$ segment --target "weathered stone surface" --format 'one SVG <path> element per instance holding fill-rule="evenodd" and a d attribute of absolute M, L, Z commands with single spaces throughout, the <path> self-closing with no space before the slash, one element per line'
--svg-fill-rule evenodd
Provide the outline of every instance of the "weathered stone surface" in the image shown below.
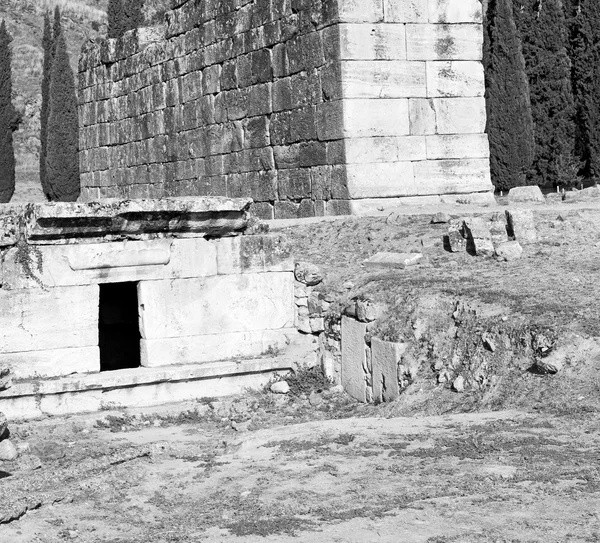
<path fill-rule="evenodd" d="M 290 387 L 287 381 L 283 380 L 282 381 L 278 381 L 272 384 L 270 388 L 271 392 L 275 393 L 276 394 L 288 394 L 290 390 Z"/>
<path fill-rule="evenodd" d="M 431 224 L 444 224 L 450 222 L 451 218 L 452 217 L 448 214 L 443 212 L 437 212 L 431 219 Z"/>
<path fill-rule="evenodd" d="M 223 238 L 212 242 L 217 247 L 217 265 L 219 274 L 249 273 L 285 271 L 294 271 L 294 264 L 290 246 L 285 237 L 280 235 L 254 235 Z"/>
<path fill-rule="evenodd" d="M 0 441 L 0 461 L 12 461 L 16 459 L 18 455 L 18 452 L 13 442 L 8 439 Z"/>
<path fill-rule="evenodd" d="M 367 331 L 367 325 L 348 317 L 342 316 L 342 366 L 341 375 L 342 385 L 345 391 L 358 401 L 367 402 L 367 385 L 364 367 L 366 366 L 366 350 L 365 335 Z"/>
<path fill-rule="evenodd" d="M 545 358 L 541 358 L 536 361 L 536 366 L 538 370 L 542 373 L 553 374 L 560 372 L 563 368 L 564 364 L 562 359 L 556 356 L 551 355 Z"/>
<path fill-rule="evenodd" d="M 1 412 L 0 413 L 0 439 L 2 439 L 8 427 L 8 420 L 5 414 Z"/>
<path fill-rule="evenodd" d="M 401 360 L 402 355 L 406 348 L 406 344 L 400 343 L 395 343 L 383 341 L 378 338 L 373 338 L 371 342 L 372 364 L 372 377 L 373 397 L 376 402 L 387 402 L 392 401 L 398 397 L 400 393 L 398 378 L 398 366 Z"/>
<path fill-rule="evenodd" d="M 496 248 L 496 255 L 506 261 L 513 261 L 518 259 L 522 257 L 523 250 L 521 246 L 518 241 L 508 241 L 499 244 Z"/>
<path fill-rule="evenodd" d="M 371 300 L 364 300 L 360 299 L 356 300 L 355 307 L 355 315 L 357 319 L 361 322 L 368 323 L 372 322 L 378 319 L 381 315 L 383 311 L 381 305 L 377 304 Z"/>
<path fill-rule="evenodd" d="M 479 256 L 494 256 L 494 246 L 493 244 L 488 221 L 480 217 L 470 217 L 464 221 L 465 229 L 467 236 L 468 249 L 470 245 L 475 254 Z"/>
<path fill-rule="evenodd" d="M 39 350 L 26 352 L 0 353 L 0 366 L 7 365 L 11 370 L 15 378 L 50 377 L 64 376 L 79 373 L 100 372 L 100 358 L 98 346 L 67 348 L 59 348 L 51 350 L 45 350 L 43 345 L 39 345 Z"/>
<path fill-rule="evenodd" d="M 376 254 L 363 262 L 363 265 L 368 269 L 378 269 L 382 268 L 397 269 L 401 269 L 418 264 L 423 257 L 422 253 L 398 253 L 382 252 Z"/>
<path fill-rule="evenodd" d="M 296 330 L 292 328 L 278 330 L 265 330 L 241 332 L 219 333 L 182 337 L 151 339 L 142 339 L 140 344 L 141 352 L 141 365 L 145 367 L 156 367 L 196 363 L 203 363 L 240 358 L 251 358 L 268 355 L 282 355 L 297 344 L 301 345 L 300 336 Z M 313 347 L 305 344 L 303 348 L 298 350 L 297 354 L 301 357 L 307 356 Z"/>
<path fill-rule="evenodd" d="M 516 239 L 521 245 L 531 243 L 535 243 L 537 240 L 537 231 L 535 225 L 534 216 L 532 210 L 512 209 L 506 211 L 510 231 L 512 232 Z"/>
<path fill-rule="evenodd" d="M 315 286 L 322 282 L 323 278 L 323 275 L 319 267 L 313 264 L 305 262 L 297 262 L 294 269 L 295 279 L 299 282 L 307 285 L 308 286 Z"/>
<path fill-rule="evenodd" d="M 452 219 L 449 224 L 448 229 L 448 237 L 449 247 L 452 252 L 461 252 L 466 251 L 467 247 L 467 239 L 464 234 L 464 219 Z"/>
<path fill-rule="evenodd" d="M 18 218 L 21 212 L 21 207 L 19 206 L 4 204 L 0 204 L 0 247 L 6 247 L 14 245 L 17 243 L 19 235 L 19 229 Z"/>
<path fill-rule="evenodd" d="M 510 203 L 523 202 L 531 203 L 534 202 L 541 203 L 545 203 L 545 198 L 539 187 L 540 186 L 523 186 L 519 187 L 515 187 L 511 189 L 508 194 L 508 198 Z"/>
<path fill-rule="evenodd" d="M 97 285 L 62 288 L 54 288 L 47 291 L 29 289 L 12 291 L 0 289 L 0 353 L 20 353 L 34 351 L 94 346 L 98 344 L 99 289 Z"/>
<path fill-rule="evenodd" d="M 42 272 L 34 265 L 32 270 L 39 281 L 28 278 L 19 262 L 18 249 L 12 248 L 5 253 L 0 266 L 0 283 L 12 289 L 31 288 L 41 288 L 40 283 L 48 287 L 99 284 L 111 282 L 135 282 L 143 280 L 153 280 L 217 275 L 217 244 L 228 239 L 209 241 L 197 237 L 180 239 L 167 239 L 147 241 L 128 241 L 101 243 L 80 243 L 64 245 L 38 245 L 31 254 L 36 259 L 41 256 Z"/>
<path fill-rule="evenodd" d="M 8 389 L 12 386 L 12 380 L 13 374 L 12 374 L 10 366 L 3 366 L 0 362 L 0 391 Z M 0 434 L 1 436 L 1 431 Z"/>
<path fill-rule="evenodd" d="M 163 281 L 148 281 L 139 283 L 138 290 L 140 309 L 140 331 L 143 339 L 152 339 L 279 329 L 292 327 L 294 320 L 293 274 L 289 273 L 258 273 L 253 274 L 227 275 L 213 277 Z"/>
<path fill-rule="evenodd" d="M 460 376 L 456 377 L 452 383 L 452 387 L 456 392 L 460 393 L 464 392 L 465 388 L 465 380 L 463 376 L 459 375 Z"/>

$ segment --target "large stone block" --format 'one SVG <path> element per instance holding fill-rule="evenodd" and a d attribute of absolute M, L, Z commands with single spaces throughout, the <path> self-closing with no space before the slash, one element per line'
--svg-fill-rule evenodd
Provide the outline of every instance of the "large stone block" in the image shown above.
<path fill-rule="evenodd" d="M 23 352 L 93 346 L 98 344 L 99 286 L 56 287 L 48 290 L 36 289 L 10 290 L 0 289 L 0 353 Z"/>
<path fill-rule="evenodd" d="M 483 17 L 483 13 L 481 0 L 429 0 L 429 21 L 433 23 L 482 23 Z"/>
<path fill-rule="evenodd" d="M 56 377 L 79 373 L 100 372 L 99 346 L 95 346 L 85 347 L 36 351 L 30 352 L 7 353 L 9 354 L 0 353 L 0 366 L 9 366 L 12 374 L 16 379 L 38 377 Z"/>
<path fill-rule="evenodd" d="M 417 194 L 437 194 L 464 193 L 490 191 L 492 187 L 489 164 L 489 159 L 458 159 L 456 160 L 432 160 L 414 163 L 415 184 L 418 188 Z"/>
<path fill-rule="evenodd" d="M 294 261 L 291 251 L 291 247 L 284 236 L 278 235 L 255 235 L 224 238 L 212 242 L 217 251 L 217 263 L 219 275 L 246 273 L 281 272 L 290 272 L 294 270 Z"/>
<path fill-rule="evenodd" d="M 338 18 L 339 22 L 378 22 L 383 20 L 384 13 L 383 4 L 383 0 L 337 0 Z"/>
<path fill-rule="evenodd" d="M 427 92 L 425 62 L 389 61 L 341 61 L 341 77 L 342 91 L 344 98 L 398 98 L 425 97 Z"/>
<path fill-rule="evenodd" d="M 121 242 L 38 246 L 31 254 L 34 261 L 33 271 L 39 282 L 29 278 L 20 262 L 18 249 L 10 249 L 3 256 L 0 266 L 0 283 L 15 289 L 63 286 L 180 278 L 217 275 L 217 253 L 214 244 L 202 238 L 185 238 L 183 239 L 160 239 L 149 241 L 125 241 Z M 36 265 L 41 254 L 41 274 Z"/>
<path fill-rule="evenodd" d="M 347 182 L 349 198 L 378 198 L 417 195 L 417 190 L 412 162 L 397 162 L 395 163 L 365 164 L 353 164 L 347 166 Z"/>
<path fill-rule="evenodd" d="M 450 135 L 438 135 L 426 136 L 427 158 L 431 160 L 446 159 L 481 158 L 489 158 L 490 153 L 487 134 L 454 134 Z"/>
<path fill-rule="evenodd" d="M 428 61 L 426 64 L 427 82 L 427 97 L 473 97 L 484 96 L 485 91 L 484 72 L 482 63 L 477 61 Z"/>
<path fill-rule="evenodd" d="M 486 124 L 486 111 L 485 100 L 482 96 L 473 98 L 444 98 L 432 99 L 433 107 L 435 114 L 435 126 L 434 131 L 428 133 L 447 134 L 479 134 L 484 133 Z"/>
<path fill-rule="evenodd" d="M 483 35 L 481 24 L 460 24 L 455 25 L 437 24 L 406 24 L 407 54 L 408 60 L 420 61 L 427 60 L 482 60 Z"/>
<path fill-rule="evenodd" d="M 156 367 L 173 365 L 203 363 L 245 357 L 257 357 L 267 355 L 275 356 L 284 353 L 286 349 L 296 338 L 299 334 L 297 329 L 289 329 L 239 332 L 171 338 L 153 339 L 141 339 L 141 364 L 145 367 Z"/>
<path fill-rule="evenodd" d="M 288 328 L 294 323 L 293 273 L 259 273 L 164 281 L 142 281 L 137 288 L 140 306 L 140 331 L 143 339 L 178 337 Z"/>
<path fill-rule="evenodd" d="M 386 22 L 395 23 L 425 23 L 429 21 L 428 12 L 428 0 L 384 0 L 384 6 L 385 14 L 384 18 Z"/>
<path fill-rule="evenodd" d="M 401 360 L 402 355 L 406 349 L 406 344 L 402 343 L 395 343 L 383 341 L 378 338 L 373 338 L 371 343 L 372 361 L 372 367 L 373 399 L 377 402 L 387 402 L 392 401 L 398 397 L 400 393 L 398 377 L 398 366 Z"/>
<path fill-rule="evenodd" d="M 367 362 L 365 336 L 367 329 L 367 325 L 345 316 L 342 316 L 342 366 L 341 375 L 342 385 L 347 393 L 357 400 L 363 402 L 367 402 L 367 391 L 366 368 Z"/>
<path fill-rule="evenodd" d="M 406 42 L 404 25 L 388 24 L 377 24 L 373 25 L 363 24 L 342 24 L 339 29 L 340 33 L 340 60 L 406 60 Z"/>
<path fill-rule="evenodd" d="M 348 138 L 345 143 L 347 164 L 384 163 L 406 161 L 426 160 L 426 145 L 424 136 L 401 136 L 399 137 Z"/>

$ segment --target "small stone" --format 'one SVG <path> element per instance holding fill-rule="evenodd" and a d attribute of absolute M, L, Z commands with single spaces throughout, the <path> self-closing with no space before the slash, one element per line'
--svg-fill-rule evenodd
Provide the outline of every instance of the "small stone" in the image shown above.
<path fill-rule="evenodd" d="M 375 321 L 380 317 L 382 312 L 382 308 L 377 304 L 370 300 L 356 300 L 355 308 L 356 310 L 356 318 L 361 322 L 369 323 Z"/>
<path fill-rule="evenodd" d="M 460 376 L 456 377 L 452 384 L 452 388 L 457 392 L 461 393 L 464 392 L 465 388 L 465 382 L 464 377 L 459 375 Z"/>
<path fill-rule="evenodd" d="M 482 340 L 485 347 L 492 352 L 495 352 L 497 347 L 495 342 L 492 336 L 491 335 L 487 333 L 483 335 Z"/>
<path fill-rule="evenodd" d="M 335 385 L 329 389 L 329 391 L 332 395 L 336 395 L 343 394 L 344 390 L 344 389 L 342 385 Z"/>
<path fill-rule="evenodd" d="M 422 253 L 403 253 L 381 252 L 362 262 L 367 269 L 401 269 L 418 264 L 423 257 Z"/>
<path fill-rule="evenodd" d="M 351 281 L 347 281 L 343 283 L 342 288 L 344 288 L 346 290 L 352 290 L 354 287 L 355 286 L 353 282 Z"/>
<path fill-rule="evenodd" d="M 295 266 L 295 276 L 296 280 L 304 284 L 309 286 L 313 286 L 317 285 L 323 281 L 323 275 L 321 271 L 318 266 L 305 262 L 297 262 Z"/>
<path fill-rule="evenodd" d="M 2 367 L 4 368 L 0 368 L 0 391 L 9 389 L 12 385 L 12 378 L 10 368 L 6 367 Z"/>
<path fill-rule="evenodd" d="M 0 412 L 0 439 L 3 439 L 2 438 L 6 432 L 8 427 L 8 420 L 4 413 Z"/>
<path fill-rule="evenodd" d="M 512 261 L 517 260 L 522 257 L 523 250 L 519 242 L 515 241 L 510 241 L 499 244 L 496 249 L 496 255 L 506 261 Z"/>
<path fill-rule="evenodd" d="M 508 198 L 510 203 L 523 202 L 532 202 L 545 203 L 545 198 L 539 187 L 540 186 L 522 186 L 513 188 L 509 191 Z"/>
<path fill-rule="evenodd" d="M 307 334 L 312 334 L 312 331 L 310 323 L 310 318 L 306 315 L 302 315 L 298 317 L 297 322 L 297 329 L 301 332 Z"/>
<path fill-rule="evenodd" d="M 431 224 L 442 224 L 447 223 L 451 220 L 451 216 L 449 214 L 442 212 L 437 212 L 431 219 Z"/>
<path fill-rule="evenodd" d="M 33 471 L 42 467 L 42 463 L 39 457 L 29 454 L 24 454 L 19 457 L 18 464 L 18 469 L 21 471 Z"/>
<path fill-rule="evenodd" d="M 315 391 L 313 391 L 309 396 L 309 402 L 311 406 L 316 407 L 322 404 L 323 402 L 323 395 Z"/>
<path fill-rule="evenodd" d="M 538 370 L 542 373 L 551 374 L 555 374 L 562 370 L 563 366 L 562 360 L 555 356 L 550 355 L 549 357 L 538 359 L 536 362 L 536 366 Z"/>
<path fill-rule="evenodd" d="M 290 390 L 289 384 L 285 381 L 284 380 L 273 383 L 270 388 L 271 392 L 277 394 L 288 394 Z"/>
<path fill-rule="evenodd" d="M 308 297 L 297 297 L 295 301 L 296 306 L 301 307 L 308 307 Z"/>
<path fill-rule="evenodd" d="M 12 461 L 16 459 L 18 455 L 18 451 L 10 439 L 6 439 L 0 442 L 0 461 Z"/>

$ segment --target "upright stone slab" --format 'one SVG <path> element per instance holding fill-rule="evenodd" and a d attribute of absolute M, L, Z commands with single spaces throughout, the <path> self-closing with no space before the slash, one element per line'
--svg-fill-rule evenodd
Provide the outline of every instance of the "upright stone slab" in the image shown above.
<path fill-rule="evenodd" d="M 400 392 L 398 377 L 398 366 L 402 355 L 406 349 L 406 345 L 402 343 L 396 343 L 383 341 L 378 338 L 373 338 L 371 342 L 373 396 L 375 402 L 387 402 L 395 400 L 399 396 Z"/>
<path fill-rule="evenodd" d="M 521 245 L 537 242 L 537 231 L 535 225 L 534 216 L 532 210 L 518 209 L 512 209 L 506 211 L 509 227 L 516 239 Z"/>
<path fill-rule="evenodd" d="M 348 317 L 342 316 L 342 368 L 341 373 L 342 385 L 347 393 L 357 400 L 363 402 L 367 402 L 367 393 L 366 368 L 367 364 L 365 336 L 367 329 L 367 325 Z"/>

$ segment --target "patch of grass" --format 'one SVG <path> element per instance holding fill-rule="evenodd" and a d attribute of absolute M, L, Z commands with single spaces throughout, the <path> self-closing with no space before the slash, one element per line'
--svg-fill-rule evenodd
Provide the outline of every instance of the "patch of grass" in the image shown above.
<path fill-rule="evenodd" d="M 286 380 L 290 388 L 289 394 L 293 396 L 309 395 L 313 392 L 319 392 L 331 388 L 335 383 L 324 374 L 321 366 L 316 366 L 311 368 L 300 368 L 293 374 L 287 377 Z"/>
<path fill-rule="evenodd" d="M 295 517 L 279 517 L 275 518 L 245 518 L 236 521 L 225 526 L 232 534 L 238 537 L 254 535 L 265 537 L 272 535 L 288 534 L 286 535 L 296 536 L 297 531 L 310 528 L 314 526 L 314 522 L 309 520 Z"/>
<path fill-rule="evenodd" d="M 355 434 L 343 433 L 336 436 L 322 436 L 316 440 L 301 440 L 295 439 L 284 441 L 274 441 L 266 443 L 264 446 L 268 448 L 278 447 L 279 451 L 286 454 L 292 454 L 305 451 L 318 450 L 323 451 L 333 444 L 344 446 L 349 445 L 355 438 Z"/>

